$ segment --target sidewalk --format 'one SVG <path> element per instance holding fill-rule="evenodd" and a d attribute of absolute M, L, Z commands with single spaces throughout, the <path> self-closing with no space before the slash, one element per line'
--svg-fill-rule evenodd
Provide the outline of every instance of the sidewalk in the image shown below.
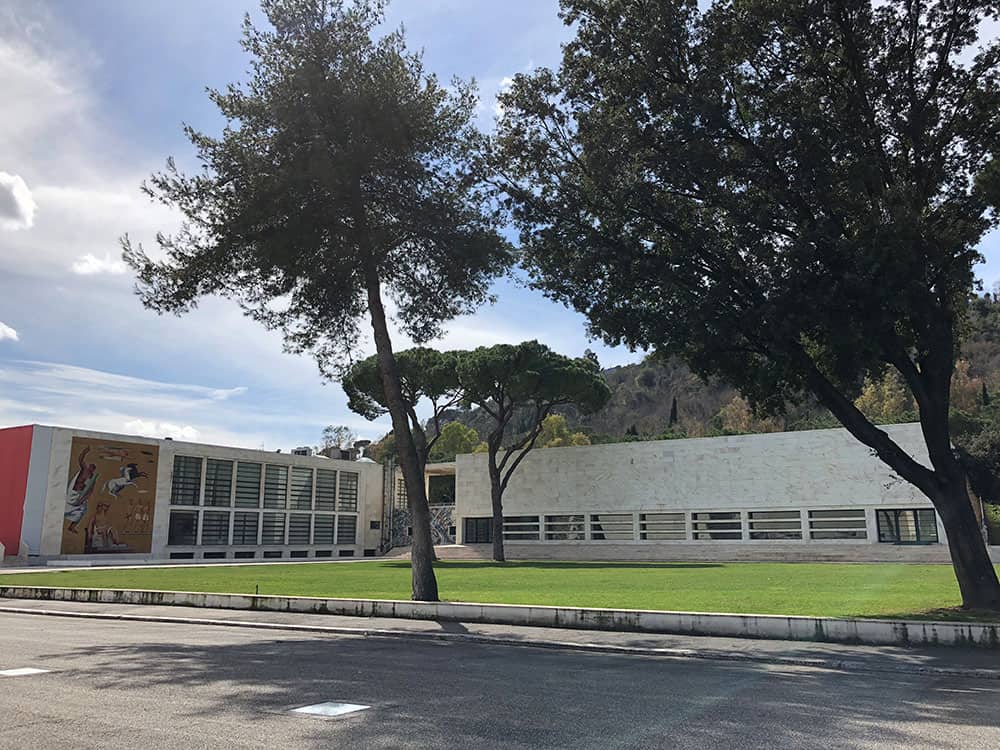
<path fill-rule="evenodd" d="M 346 616 L 197 608 L 191 607 L 0 599 L 0 612 L 36 616 L 54 616 L 180 623 L 209 626 L 222 626 L 327 633 L 332 637 L 414 638 L 525 647 L 567 649 L 648 657 L 740 661 L 830 669 L 843 671 L 963 676 L 1000 681 L 1000 651 L 958 648 L 911 648 L 860 646 L 826 643 L 626 633 L 388 618 L 363 618 Z"/>

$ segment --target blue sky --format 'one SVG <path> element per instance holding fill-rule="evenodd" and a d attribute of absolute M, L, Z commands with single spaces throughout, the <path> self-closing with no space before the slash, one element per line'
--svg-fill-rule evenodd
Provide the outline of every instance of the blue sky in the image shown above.
<path fill-rule="evenodd" d="M 157 230 L 176 227 L 176 216 L 144 199 L 137 186 L 171 154 L 187 164 L 192 151 L 180 132 L 181 122 L 216 131 L 220 122 L 203 89 L 241 79 L 247 63 L 238 45 L 243 12 L 256 12 L 253 0 L 8 0 L 0 5 L 0 212 L 0 426 L 38 422 L 273 449 L 316 443 L 325 423 L 347 424 L 362 436 L 373 438 L 387 431 L 387 421 L 370 424 L 348 411 L 338 385 L 324 385 L 311 359 L 284 354 L 280 337 L 243 318 L 232 303 L 210 299 L 185 318 L 161 317 L 143 309 L 132 292 L 132 280 L 118 259 L 117 238 L 124 232 L 149 243 Z M 394 0 L 387 25 L 404 24 L 411 47 L 424 47 L 428 67 L 443 78 L 474 76 L 480 84 L 482 125 L 490 127 L 496 91 L 514 73 L 556 63 L 566 31 L 557 17 L 556 0 Z M 592 347 L 606 366 L 636 361 L 640 355 L 587 340 L 583 318 L 514 283 L 498 283 L 498 304 L 450 324 L 440 346 L 463 347 L 536 338 L 570 355 Z M 979 274 L 990 287 L 1000 276 L 1000 241 L 994 234 L 982 247 L 988 261 Z"/>

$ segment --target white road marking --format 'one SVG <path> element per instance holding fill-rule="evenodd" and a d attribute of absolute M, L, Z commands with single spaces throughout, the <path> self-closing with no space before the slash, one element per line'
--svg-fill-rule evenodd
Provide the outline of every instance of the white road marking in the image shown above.
<path fill-rule="evenodd" d="M 4 670 L 0 670 L 0 677 L 9 677 L 33 675 L 38 674 L 47 673 L 51 670 L 33 668 L 27 667 L 29 668 L 19 668 Z"/>
<path fill-rule="evenodd" d="M 325 717 L 336 717 L 368 709 L 371 706 L 356 704 L 333 702 L 325 702 L 293 709 L 291 712 L 301 714 Z"/>

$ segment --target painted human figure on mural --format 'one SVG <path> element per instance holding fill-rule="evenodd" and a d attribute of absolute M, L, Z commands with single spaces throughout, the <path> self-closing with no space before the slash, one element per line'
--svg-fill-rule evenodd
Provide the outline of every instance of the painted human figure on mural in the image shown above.
<path fill-rule="evenodd" d="M 73 533 L 77 533 L 77 529 L 80 522 L 87 513 L 88 500 L 93 491 L 99 476 L 96 465 L 92 463 L 84 463 L 90 450 L 89 446 L 84 448 L 78 457 L 78 470 L 71 480 L 67 488 L 66 509 L 64 515 L 70 522 L 68 530 Z"/>
<path fill-rule="evenodd" d="M 87 551 L 99 552 L 104 551 L 121 551 L 128 546 L 121 542 L 117 531 L 113 526 L 108 513 L 111 507 L 110 503 L 104 502 L 99 502 L 96 507 L 94 515 L 88 527 L 88 547 Z"/>
<path fill-rule="evenodd" d="M 139 470 L 138 466 L 133 462 L 121 468 L 121 477 L 112 479 L 107 482 L 105 486 L 105 491 L 114 497 L 117 498 L 121 491 L 126 487 L 135 485 L 135 480 L 140 477 L 148 477 L 147 473 Z"/>

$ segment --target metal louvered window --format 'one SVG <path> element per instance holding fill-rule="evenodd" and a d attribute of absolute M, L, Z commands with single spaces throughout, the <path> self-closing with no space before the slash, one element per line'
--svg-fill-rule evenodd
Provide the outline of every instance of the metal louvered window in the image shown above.
<path fill-rule="evenodd" d="M 262 466 L 258 463 L 251 463 L 239 462 L 237 465 L 235 503 L 236 507 L 249 508 L 259 508 L 261 503 L 261 484 Z"/>
<path fill-rule="evenodd" d="M 229 527 L 230 513 L 226 511 L 205 511 L 202 515 L 201 545 L 228 545 L 229 541 Z"/>
<path fill-rule="evenodd" d="M 311 468 L 303 467 L 292 467 L 291 472 L 289 507 L 292 510 L 312 510 L 313 477 L 313 472 Z"/>
<path fill-rule="evenodd" d="M 789 510 L 787 511 L 753 511 L 749 513 L 749 531 L 751 540 L 802 540 L 802 532 L 801 513 L 797 510 Z"/>
<path fill-rule="evenodd" d="M 841 509 L 839 510 L 817 510 L 809 512 L 810 539 L 818 540 L 849 539 L 858 540 L 867 540 L 867 523 L 864 509 Z"/>
<path fill-rule="evenodd" d="M 204 506 L 229 507 L 232 503 L 233 471 L 233 461 L 208 458 L 206 462 L 205 470 L 206 478 L 205 483 Z"/>
<path fill-rule="evenodd" d="M 339 476 L 338 511 L 343 512 L 357 512 L 358 504 L 358 495 L 359 475 L 354 472 L 347 472 L 341 471 Z"/>
<path fill-rule="evenodd" d="M 540 521 L 539 516 L 509 516 L 504 518 L 504 539 L 514 541 L 536 541 L 540 539 Z"/>
<path fill-rule="evenodd" d="M 646 513 L 640 514 L 640 541 L 658 541 L 683 540 L 687 538 L 686 520 L 684 512 L 666 512 L 662 513 Z"/>
<path fill-rule="evenodd" d="M 261 543 L 264 544 L 285 544 L 285 513 L 263 513 Z"/>
<path fill-rule="evenodd" d="M 264 492 L 263 499 L 265 508 L 276 509 L 286 509 L 288 474 L 288 467 L 284 466 L 267 465 L 265 469 Z"/>
<path fill-rule="evenodd" d="M 335 470 L 318 469 L 316 472 L 316 490 L 315 509 L 318 511 L 334 511 L 336 503 L 336 492 L 337 474 Z"/>
<path fill-rule="evenodd" d="M 692 513 L 692 535 L 695 540 L 739 540 L 743 538 L 741 517 L 739 512 L 703 512 L 699 513 Z"/>
<path fill-rule="evenodd" d="M 356 542 L 357 517 L 353 516 L 338 515 L 337 523 L 336 544 L 354 545 Z"/>
<path fill-rule="evenodd" d="M 576 515 L 545 515 L 545 540 L 584 540 L 586 527 L 584 514 Z"/>
<path fill-rule="evenodd" d="M 199 505 L 201 484 L 202 459 L 188 456 L 175 456 L 173 464 L 171 495 L 171 505 L 186 505 L 190 506 Z"/>
<path fill-rule="evenodd" d="M 234 517 L 232 545 L 256 545 L 258 541 L 259 514 L 255 512 L 235 512 Z"/>
<path fill-rule="evenodd" d="M 332 514 L 318 513 L 314 516 L 313 539 L 313 544 L 317 545 L 324 544 L 333 544 L 335 540 L 335 516 Z"/>
<path fill-rule="evenodd" d="M 289 515 L 288 538 L 288 544 L 309 544 L 311 531 L 311 514 L 293 513 Z"/>
<path fill-rule="evenodd" d="M 591 514 L 590 521 L 591 539 L 597 541 L 609 540 L 626 541 L 632 541 L 634 537 L 634 530 L 633 515 L 629 513 L 610 513 L 606 514 Z"/>

